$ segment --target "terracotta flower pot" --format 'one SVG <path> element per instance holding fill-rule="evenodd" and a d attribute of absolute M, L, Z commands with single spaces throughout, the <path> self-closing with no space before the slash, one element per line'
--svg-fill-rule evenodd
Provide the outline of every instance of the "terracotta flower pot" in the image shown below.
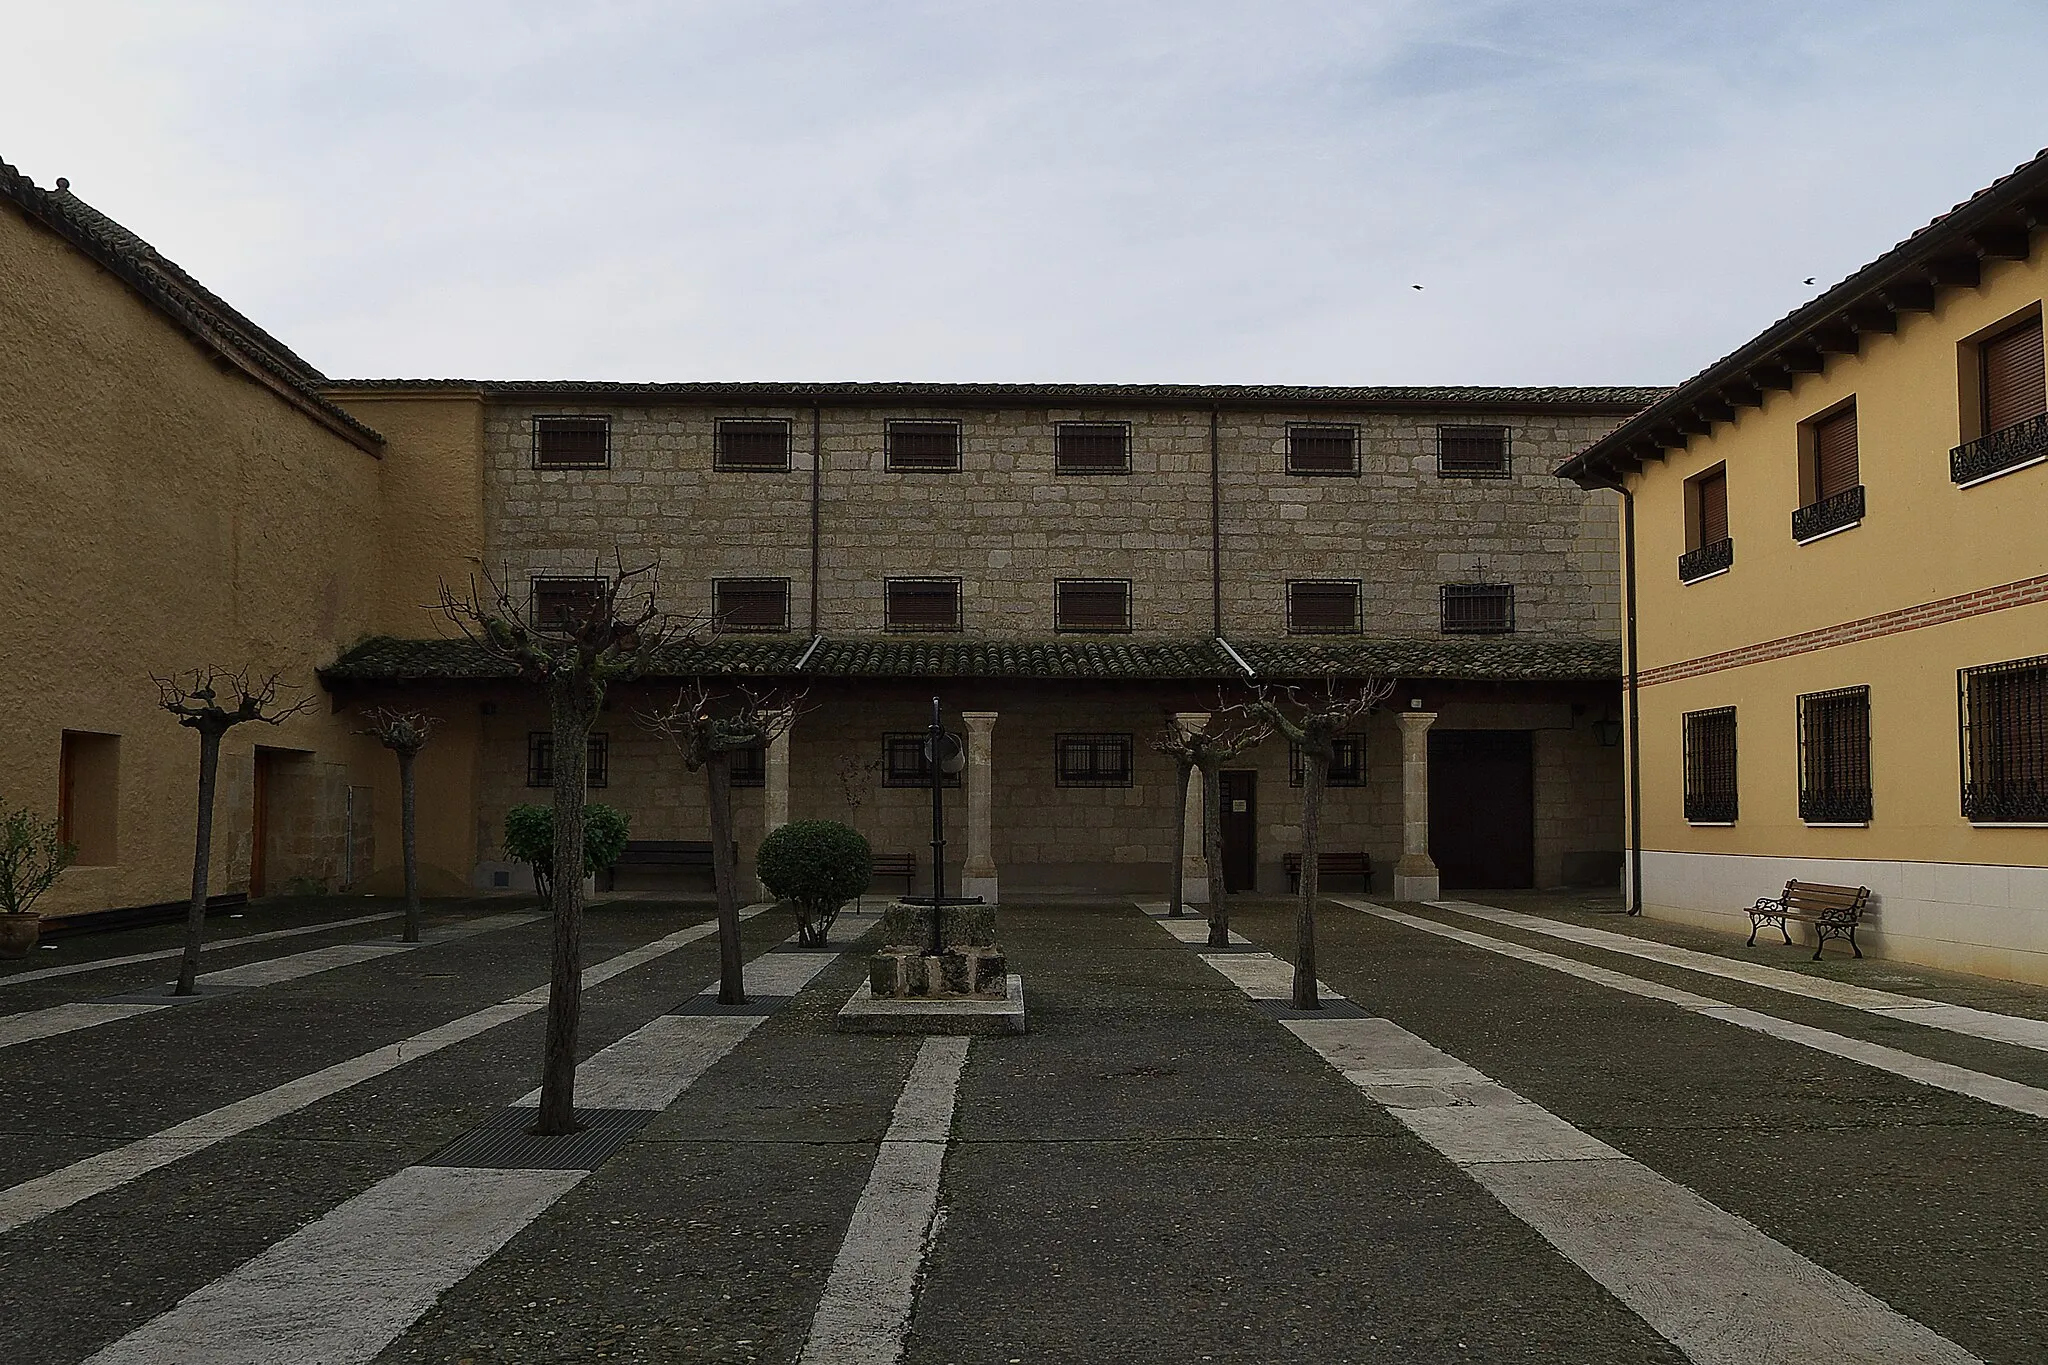
<path fill-rule="evenodd" d="M 35 948 L 39 937 L 40 914 L 31 912 L 20 914 L 0 914 L 0 959 L 24 959 Z"/>

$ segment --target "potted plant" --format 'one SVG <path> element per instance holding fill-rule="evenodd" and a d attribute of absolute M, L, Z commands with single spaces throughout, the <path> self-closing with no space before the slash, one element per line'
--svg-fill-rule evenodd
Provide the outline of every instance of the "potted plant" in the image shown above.
<path fill-rule="evenodd" d="M 865 892 L 872 878 L 872 852 L 866 840 L 849 826 L 829 821 L 800 821 L 780 826 L 763 840 L 756 854 L 757 874 L 769 893 L 793 906 L 797 920 L 799 946 L 822 947 L 842 905 Z"/>
<path fill-rule="evenodd" d="M 76 858 L 76 847 L 60 838 L 57 822 L 41 820 L 25 808 L 0 815 L 0 958 L 18 959 L 27 956 L 39 939 L 40 916 L 32 909 L 34 903 Z"/>

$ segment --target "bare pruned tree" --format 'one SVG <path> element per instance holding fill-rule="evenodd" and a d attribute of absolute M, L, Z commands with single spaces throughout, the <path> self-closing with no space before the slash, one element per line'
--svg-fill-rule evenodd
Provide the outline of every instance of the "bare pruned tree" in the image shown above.
<path fill-rule="evenodd" d="M 186 674 L 150 675 L 158 689 L 160 706 L 177 718 L 179 725 L 196 730 L 200 739 L 198 806 L 192 887 L 181 966 L 174 994 L 184 996 L 195 994 L 209 882 L 213 818 L 219 754 L 223 736 L 235 725 L 254 722 L 276 726 L 313 705 L 310 695 L 286 701 L 281 696 L 281 676 L 274 673 L 256 679 L 247 668 L 234 673 L 209 665 Z"/>
<path fill-rule="evenodd" d="M 642 725 L 676 745 L 686 770 L 706 773 L 720 952 L 720 1004 L 746 1004 L 739 926 L 731 798 L 731 764 L 734 753 L 770 744 L 792 726 L 800 713 L 805 692 L 791 694 L 739 686 L 714 694 L 701 679 L 681 690 L 672 706 L 640 715 Z"/>
<path fill-rule="evenodd" d="M 583 907 L 584 825 L 589 735 L 610 686 L 642 675 L 660 650 L 690 634 L 690 624 L 659 609 L 654 566 L 627 568 L 621 559 L 610 573 L 599 570 L 571 596 L 550 598 L 517 593 L 488 575 L 480 586 L 473 579 L 465 596 L 441 584 L 439 610 L 478 648 L 542 690 L 549 709 L 552 733 L 554 841 L 550 898 L 554 927 L 549 1004 L 536 1135 L 560 1135 L 578 1130 L 573 1104 L 581 981 L 581 918 Z"/>
<path fill-rule="evenodd" d="M 416 850 L 415 760 L 440 723 L 439 719 L 424 712 L 394 708 L 367 708 L 361 714 L 367 728 L 360 732 L 375 738 L 397 757 L 401 786 L 401 831 L 405 900 L 404 943 L 420 942 L 421 916 Z"/>
<path fill-rule="evenodd" d="M 1187 784 L 1193 774 L 1199 772 L 1202 786 L 1203 851 L 1208 877 L 1209 945 L 1221 947 L 1229 944 L 1229 917 L 1224 887 L 1221 823 L 1221 769 L 1257 746 L 1272 734 L 1271 724 L 1247 702 L 1231 702 L 1219 691 L 1217 706 L 1201 729 L 1190 727 L 1171 717 L 1154 739 L 1154 748 L 1175 758 L 1178 773 L 1175 847 L 1169 915 L 1182 914 L 1185 808 Z"/>
<path fill-rule="evenodd" d="M 1299 1009 L 1320 1009 L 1316 975 L 1314 907 L 1318 893 L 1321 807 L 1337 740 L 1374 710 L 1394 689 L 1393 679 L 1369 679 L 1342 690 L 1331 677 L 1320 695 L 1292 687 L 1258 689 L 1254 709 L 1298 749 L 1304 766 L 1298 914 L 1292 990 L 1293 1006 Z"/>

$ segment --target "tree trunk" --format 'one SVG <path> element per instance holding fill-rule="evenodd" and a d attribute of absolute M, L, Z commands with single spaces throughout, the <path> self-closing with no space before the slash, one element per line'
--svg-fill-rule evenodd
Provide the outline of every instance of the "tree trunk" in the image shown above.
<path fill-rule="evenodd" d="M 404 943 L 420 942 L 421 916 L 415 834 L 415 752 L 403 749 L 397 752 L 401 783 L 401 821 L 405 898 Z"/>
<path fill-rule="evenodd" d="M 1302 841 L 1299 887 L 1300 892 L 1292 985 L 1292 1002 L 1295 1009 L 1321 1009 L 1317 984 L 1314 914 L 1319 882 L 1320 813 L 1329 766 L 1328 745 L 1304 745 L 1305 773 L 1301 829 Z"/>
<path fill-rule="evenodd" d="M 732 833 L 730 759 L 725 751 L 714 751 L 706 763 L 712 843 L 712 864 L 717 907 L 720 967 L 719 1003 L 727 1005 L 746 1004 L 737 896 L 735 886 L 736 872 L 732 858 Z"/>
<path fill-rule="evenodd" d="M 198 806 L 191 896 L 188 912 L 185 941 L 178 979 L 173 994 L 180 996 L 196 995 L 196 978 L 200 957 L 209 885 L 211 842 L 219 752 L 223 730 L 198 726 L 201 745 L 198 790 Z"/>
<path fill-rule="evenodd" d="M 1189 760 L 1177 759 L 1178 780 L 1175 787 L 1176 794 L 1169 917 L 1183 917 L 1185 842 L 1186 837 L 1185 824 L 1186 800 L 1193 767 Z"/>
<path fill-rule="evenodd" d="M 1203 796 L 1203 844 L 1209 892 L 1209 928 L 1208 947 L 1227 947 L 1230 941 L 1229 919 L 1224 880 L 1221 821 L 1222 805 L 1219 764 L 1201 769 Z"/>
<path fill-rule="evenodd" d="M 583 900 L 584 824 L 589 732 L 594 709 L 583 705 L 571 679 L 561 679 L 551 689 L 554 831 L 550 892 L 554 921 L 553 951 L 539 1114 L 532 1132 L 538 1135 L 563 1135 L 580 1129 L 573 1110 L 581 988 L 580 935 Z"/>

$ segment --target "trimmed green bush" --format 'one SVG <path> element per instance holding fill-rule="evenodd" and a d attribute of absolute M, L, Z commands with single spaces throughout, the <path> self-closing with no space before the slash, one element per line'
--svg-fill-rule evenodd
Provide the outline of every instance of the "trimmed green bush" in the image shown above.
<path fill-rule="evenodd" d="M 787 824 L 769 834 L 759 847 L 756 861 L 758 876 L 771 895 L 791 904 L 797 916 L 799 943 L 804 946 L 822 946 L 842 905 L 866 892 L 873 876 L 872 850 L 866 840 L 852 828 L 833 821 L 801 821 Z"/>
<path fill-rule="evenodd" d="M 30 913 L 35 902 L 76 859 L 77 847 L 60 839 L 58 822 L 39 818 L 26 808 L 10 811 L 0 807 L 0 914 L 23 915 Z"/>
<path fill-rule="evenodd" d="M 504 846 L 507 857 L 531 866 L 537 888 L 544 902 L 548 897 L 553 874 L 554 816 L 553 806 L 521 805 L 512 807 L 506 814 Z M 590 875 L 611 867 L 623 853 L 629 830 L 629 818 L 615 807 L 591 802 L 584 807 L 584 873 Z"/>

